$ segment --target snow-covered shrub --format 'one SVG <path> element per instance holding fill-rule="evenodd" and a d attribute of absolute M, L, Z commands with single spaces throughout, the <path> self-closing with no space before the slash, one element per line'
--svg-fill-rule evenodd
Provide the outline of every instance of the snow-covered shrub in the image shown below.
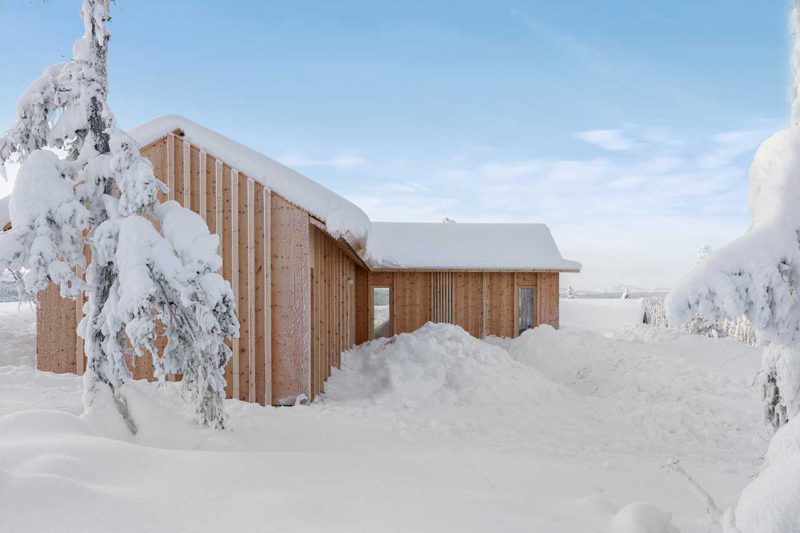
<path fill-rule="evenodd" d="M 183 383 L 198 422 L 216 427 L 223 426 L 224 367 L 231 354 L 223 337 L 239 335 L 232 290 L 219 274 L 218 238 L 211 235 L 201 217 L 171 201 L 160 206 L 157 195 L 167 188 L 155 177 L 151 163 L 140 154 L 138 145 L 117 127 L 107 103 L 108 0 L 84 0 L 81 12 L 86 33 L 74 44 L 72 61 L 51 66 L 28 88 L 17 105 L 17 122 L 0 139 L 0 163 L 15 157 L 21 163 L 10 205 L 12 230 L 0 235 L 0 268 L 12 271 L 32 299 L 51 282 L 60 286 L 62 296 L 73 297 L 85 291 L 87 301 L 78 333 L 84 338 L 87 361 L 84 397 L 87 412 L 100 397 L 110 397 L 132 432 L 137 431 L 120 386 L 131 377 L 124 356 L 151 356 L 159 381 L 171 372 L 184 374 Z M 169 341 L 160 357 L 154 343 L 162 333 Z M 85 251 L 88 245 L 92 262 L 87 265 Z M 62 160 L 52 149 L 67 154 Z"/>

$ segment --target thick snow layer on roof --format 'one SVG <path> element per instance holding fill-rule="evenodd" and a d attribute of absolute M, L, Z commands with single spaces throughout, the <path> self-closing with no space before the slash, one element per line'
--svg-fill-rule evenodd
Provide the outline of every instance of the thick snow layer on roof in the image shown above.
<path fill-rule="evenodd" d="M 0 231 L 7 224 L 10 222 L 10 216 L 9 207 L 11 195 L 0 198 Z"/>
<path fill-rule="evenodd" d="M 177 129 L 183 130 L 185 139 L 261 183 L 293 203 L 325 222 L 328 230 L 334 236 L 344 236 L 349 232 L 362 246 L 366 242 L 370 221 L 366 214 L 358 207 L 335 193 L 299 173 L 256 151 L 178 115 L 167 115 L 152 120 L 129 131 L 129 133 L 140 145 L 144 146 Z"/>
<path fill-rule="evenodd" d="M 543 224 L 482 224 L 460 223 L 399 223 L 373 222 L 367 246 L 368 259 L 375 268 L 455 269 L 542 270 L 577 271 L 581 268 L 580 263 L 563 259 L 547 226 Z"/>

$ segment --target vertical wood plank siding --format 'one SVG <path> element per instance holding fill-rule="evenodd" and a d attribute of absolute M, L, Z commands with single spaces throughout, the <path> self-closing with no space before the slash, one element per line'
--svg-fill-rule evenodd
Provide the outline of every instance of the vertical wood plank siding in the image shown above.
<path fill-rule="evenodd" d="M 536 321 L 558 327 L 559 273 L 368 271 L 354 261 L 351 250 L 325 233 L 323 224 L 252 178 L 183 139 L 177 131 L 141 149 L 153 164 L 154 173 L 170 190 L 159 199 L 173 199 L 199 213 L 220 239 L 219 253 L 223 259 L 222 276 L 232 284 L 241 328 L 241 338 L 227 342 L 234 355 L 225 370 L 227 396 L 263 404 L 292 404 L 302 395 L 311 400 L 323 391 L 332 368 L 341 366 L 341 353 L 372 336 L 372 287 L 391 287 L 390 327 L 393 334 L 413 331 L 429 321 L 455 323 L 476 337 L 491 335 L 515 337 L 519 287 L 534 287 L 536 292 Z M 39 295 L 36 348 L 38 369 L 59 372 L 84 372 L 83 342 L 75 333 L 83 302 L 60 299 L 57 287 L 51 286 Z M 154 363 L 145 357 L 129 361 L 135 379 L 153 379 Z M 163 349 L 164 338 L 157 345 Z"/>
<path fill-rule="evenodd" d="M 295 403 L 300 395 L 311 398 L 311 350 L 310 336 L 311 332 L 309 223 L 308 214 L 277 195 L 273 195 L 271 219 L 272 303 L 272 397 L 273 403 L 283 405 Z"/>
<path fill-rule="evenodd" d="M 372 307 L 371 295 L 373 287 L 392 287 L 391 320 L 394 334 L 414 331 L 427 321 L 457 324 L 475 337 L 481 338 L 489 335 L 515 337 L 518 332 L 518 291 L 520 287 L 531 287 L 535 289 L 536 299 L 536 324 L 548 324 L 559 327 L 559 274 L 539 272 L 428 272 L 386 271 L 370 272 L 362 270 L 356 275 L 357 306 L 356 315 L 356 343 L 363 343 L 371 337 Z M 430 302 L 427 309 L 422 302 Z"/>
<path fill-rule="evenodd" d="M 341 362 L 341 353 L 356 344 L 355 320 L 356 306 L 356 264 L 329 236 L 315 226 L 311 226 L 310 248 L 312 256 L 311 273 L 311 364 L 311 391 L 314 396 L 324 391 L 324 384 L 334 367 L 339 367 Z"/>

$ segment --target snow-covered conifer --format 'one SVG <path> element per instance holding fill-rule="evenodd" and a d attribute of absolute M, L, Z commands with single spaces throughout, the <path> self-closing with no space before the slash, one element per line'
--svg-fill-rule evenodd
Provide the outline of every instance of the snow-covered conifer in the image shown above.
<path fill-rule="evenodd" d="M 776 134 L 762 144 L 757 153 L 750 171 L 749 209 L 753 219 L 751 229 L 736 241 L 714 252 L 677 285 L 667 299 L 666 304 L 671 324 L 682 324 L 698 316 L 714 322 L 724 319 L 736 320 L 743 315 L 756 331 L 760 340 L 771 343 L 765 353 L 762 376 L 762 387 L 766 403 L 766 417 L 777 428 L 800 413 L 800 265 L 800 213 L 795 206 L 800 205 L 800 128 L 793 127 Z"/>
<path fill-rule="evenodd" d="M 628 289 L 626 286 L 623 291 L 621 295 L 621 299 L 625 300 L 630 299 L 630 294 Z"/>
<path fill-rule="evenodd" d="M 573 299 L 575 298 L 575 294 L 574 290 L 572 286 L 568 286 L 565 295 L 567 299 Z"/>
<path fill-rule="evenodd" d="M 218 237 L 210 235 L 203 219 L 173 202 L 159 204 L 158 193 L 166 188 L 154 175 L 151 163 L 141 155 L 135 142 L 117 127 L 107 104 L 108 0 L 82 0 L 83 37 L 74 43 L 72 61 L 48 67 L 23 95 L 17 106 L 17 122 L 0 140 L 0 162 L 16 157 L 21 163 L 10 206 L 13 230 L 0 236 L 0 267 L 16 273 L 25 292 L 32 297 L 51 282 L 59 284 L 63 296 L 74 296 L 83 290 L 88 298 L 78 333 L 85 339 L 87 367 L 84 379 L 84 407 L 89 410 L 104 397 L 111 398 L 132 432 L 137 431 L 121 387 L 130 376 L 124 356 L 151 356 L 160 380 L 168 373 L 180 373 L 197 421 L 215 427 L 223 426 L 224 367 L 231 354 L 222 339 L 239 334 L 232 290 L 218 273 L 222 263 L 217 251 Z M 160 356 L 154 343 L 163 326 L 168 343 Z M 88 245 L 92 261 L 87 266 L 84 251 Z M 62 160 L 52 151 L 54 147 L 67 154 Z"/>

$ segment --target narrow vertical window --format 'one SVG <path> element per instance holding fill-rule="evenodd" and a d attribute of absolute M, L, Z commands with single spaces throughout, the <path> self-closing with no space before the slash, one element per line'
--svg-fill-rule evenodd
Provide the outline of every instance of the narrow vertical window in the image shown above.
<path fill-rule="evenodd" d="M 535 325 L 535 289 L 531 287 L 519 287 L 518 303 L 519 307 L 518 312 L 519 319 L 518 330 L 518 334 L 522 334 L 525 330 L 532 329 Z"/>
<path fill-rule="evenodd" d="M 375 339 L 383 337 L 388 337 L 392 335 L 391 326 L 391 289 L 387 287 L 373 287 L 373 327 L 372 338 Z"/>

